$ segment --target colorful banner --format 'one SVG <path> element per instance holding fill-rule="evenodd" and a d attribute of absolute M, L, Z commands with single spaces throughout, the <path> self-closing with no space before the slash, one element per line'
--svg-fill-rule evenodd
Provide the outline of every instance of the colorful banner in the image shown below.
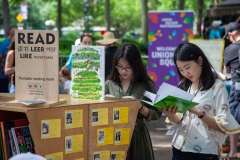
<path fill-rule="evenodd" d="M 148 26 L 149 24 L 148 31 L 149 31 L 148 36 L 148 73 L 149 75 L 155 83 L 157 90 L 160 85 L 164 82 L 168 83 L 172 85 L 177 85 L 179 81 L 177 71 L 174 62 L 173 58 L 176 47 L 178 45 L 181 43 L 186 42 L 193 37 L 193 23 L 194 17 L 193 12 L 187 11 L 172 11 L 168 12 L 148 12 Z"/>

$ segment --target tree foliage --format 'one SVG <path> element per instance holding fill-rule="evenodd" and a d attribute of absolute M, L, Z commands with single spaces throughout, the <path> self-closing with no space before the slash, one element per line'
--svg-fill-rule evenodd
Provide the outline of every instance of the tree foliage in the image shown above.
<path fill-rule="evenodd" d="M 53 1 L 47 2 L 36 0 L 24 0 L 29 6 L 28 9 L 28 20 L 24 20 L 21 22 L 25 24 L 23 25 L 26 27 L 32 27 L 32 29 L 44 29 L 45 27 L 45 21 L 49 19 L 49 13 L 51 10 L 54 4 L 57 4 L 55 0 Z M 22 0 L 9 0 L 10 21 L 10 27 L 14 27 L 17 26 L 18 20 L 17 22 L 16 17 L 20 12 L 20 3 Z M 1 11 L 0 13 L 0 21 L 3 22 L 2 16 L 3 18 L 3 14 Z M 0 22 L 0 27 L 2 28 L 3 24 L 1 23 Z M 2 5 L 0 2 L 0 7 L 2 10 Z"/>
<path fill-rule="evenodd" d="M 62 0 L 62 27 L 71 26 L 73 22 L 79 19 L 83 19 L 87 16 L 93 17 L 89 21 L 89 26 L 105 26 L 105 0 L 88 0 L 89 4 L 88 12 L 84 12 L 84 8 L 85 2 L 82 0 Z M 110 0 L 111 27 L 117 29 L 121 35 L 125 34 L 127 31 L 134 30 L 140 30 L 141 26 L 141 0 Z M 57 0 L 23 0 L 29 4 L 29 19 L 24 21 L 25 26 L 32 26 L 33 29 L 43 29 L 45 26 L 45 20 L 52 19 L 57 22 Z M 148 0 L 148 11 L 162 11 L 177 10 L 179 0 Z M 20 0 L 9 0 L 9 4 L 11 21 L 11 26 L 16 26 L 18 22 L 17 23 L 16 17 L 20 10 Z M 198 2 L 197 0 L 184 0 L 184 10 L 190 10 L 194 11 L 196 17 Z M 206 14 L 206 10 L 210 4 L 214 3 L 214 0 L 204 0 L 203 16 L 207 15 Z M 2 13 L 0 13 L 0 19 L 2 22 Z M 0 8 L 2 7 L 0 2 Z"/>

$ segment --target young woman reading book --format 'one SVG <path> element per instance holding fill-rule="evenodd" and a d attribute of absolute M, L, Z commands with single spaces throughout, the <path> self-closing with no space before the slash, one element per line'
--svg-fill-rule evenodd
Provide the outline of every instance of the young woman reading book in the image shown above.
<path fill-rule="evenodd" d="M 221 149 L 227 135 L 228 134 L 234 134 L 240 132 L 240 127 L 231 114 L 229 109 L 228 96 L 227 90 L 222 81 L 218 79 L 212 69 L 212 66 L 200 48 L 194 44 L 188 43 L 182 43 L 176 49 L 174 55 L 174 62 L 178 70 L 180 82 L 178 87 L 194 95 L 193 101 L 199 103 L 198 105 L 190 109 L 181 116 L 176 115 L 177 110 L 177 106 L 171 107 L 167 110 L 164 106 L 163 111 L 171 122 L 180 125 L 176 130 L 173 140 L 173 153 L 172 160 L 216 160 L 220 159 Z"/>
<path fill-rule="evenodd" d="M 113 64 L 110 76 L 109 75 L 105 84 L 105 94 L 109 94 L 120 98 L 124 96 L 131 96 L 137 99 L 144 99 L 143 93 L 146 90 L 153 93 L 157 93 L 153 82 L 148 76 L 145 68 L 142 62 L 139 50 L 134 45 L 130 44 L 124 44 L 119 47 L 117 51 L 113 60 Z M 149 133 L 144 121 L 145 118 L 147 121 L 154 121 L 158 120 L 161 116 L 161 112 L 155 108 L 150 106 L 145 106 L 139 103 L 139 111 L 136 122 L 129 149 L 128 148 L 127 156 L 126 160 L 154 160 L 154 155 L 151 141 Z"/>

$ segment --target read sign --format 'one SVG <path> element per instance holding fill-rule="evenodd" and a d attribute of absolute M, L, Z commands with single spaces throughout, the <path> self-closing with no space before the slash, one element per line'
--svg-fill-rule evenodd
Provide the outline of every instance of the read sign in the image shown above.
<path fill-rule="evenodd" d="M 59 42 L 58 31 L 53 31 L 23 30 L 16 30 L 15 33 L 15 84 L 16 88 L 15 97 L 16 100 L 25 100 L 35 98 L 39 99 L 43 99 L 55 102 L 59 101 L 59 86 L 58 82 L 59 60 Z"/>

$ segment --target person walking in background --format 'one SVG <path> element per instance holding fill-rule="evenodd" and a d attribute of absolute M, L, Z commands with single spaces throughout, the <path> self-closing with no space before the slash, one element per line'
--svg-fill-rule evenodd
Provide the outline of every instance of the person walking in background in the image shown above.
<path fill-rule="evenodd" d="M 240 124 L 240 98 L 239 100 L 240 92 L 240 75 L 237 74 L 236 71 L 240 63 L 239 59 L 240 41 L 240 26 L 239 24 L 235 22 L 231 22 L 226 26 L 225 31 L 227 37 L 232 43 L 225 49 L 224 54 L 224 66 L 226 73 L 231 73 L 232 83 L 232 85 L 229 97 L 229 103 L 231 112 L 239 124 Z M 230 151 L 226 157 L 225 159 L 237 160 L 237 146 L 238 140 L 240 133 L 232 135 L 229 136 L 230 140 Z"/>
<path fill-rule="evenodd" d="M 10 32 L 9 36 L 4 39 L 0 46 L 0 94 L 1 92 L 4 93 L 8 93 L 9 79 L 7 78 L 10 78 L 6 75 L 5 74 L 4 67 L 5 69 L 5 62 L 6 56 L 8 49 L 9 46 L 13 37 L 14 37 L 15 31 L 18 28 L 12 28 L 10 31 Z"/>
<path fill-rule="evenodd" d="M 178 87 L 194 95 L 193 102 L 199 103 L 198 105 L 190 109 L 182 115 L 180 116 L 176 114 L 178 106 L 170 106 L 168 110 L 163 106 L 163 111 L 171 122 L 177 125 L 174 137 L 172 141 L 173 151 L 172 160 L 220 160 L 221 149 L 227 135 L 228 134 L 235 134 L 240 132 L 240 127 L 239 125 L 229 111 L 228 94 L 226 88 L 221 80 L 217 78 L 212 66 L 201 49 L 193 43 L 183 43 L 178 45 L 174 53 L 174 62 L 177 68 L 180 82 Z"/>
<path fill-rule="evenodd" d="M 110 75 L 112 64 L 113 59 L 115 52 L 116 54 L 117 49 L 116 42 L 120 43 L 120 40 L 115 38 L 114 34 L 112 33 L 114 32 L 105 32 L 103 36 L 103 39 L 102 40 L 98 40 L 95 42 L 99 45 L 105 46 L 105 79 Z"/>
<path fill-rule="evenodd" d="M 10 45 L 9 48 L 6 59 L 5 68 L 5 74 L 9 76 L 10 87 L 9 92 L 10 93 L 15 93 L 15 37 L 13 37 Z"/>
<path fill-rule="evenodd" d="M 137 99 L 141 99 L 148 100 L 143 95 L 146 90 L 153 93 L 156 93 L 154 82 L 150 79 L 142 62 L 140 53 L 136 46 L 132 44 L 124 44 L 118 48 L 113 60 L 111 71 L 110 75 L 107 77 L 107 81 L 105 83 L 105 94 L 109 94 L 114 96 L 120 98 L 124 96 L 131 96 Z M 144 106 L 139 101 L 139 110 L 136 121 L 136 125 L 135 125 L 130 145 L 127 154 L 126 160 L 155 160 L 150 136 L 147 128 L 144 122 L 145 120 L 150 121 L 157 121 L 161 116 L 162 112 L 158 111 L 155 107 L 149 106 Z"/>
<path fill-rule="evenodd" d="M 75 44 L 75 45 L 90 46 L 92 45 L 92 33 L 84 33 L 79 37 L 81 38 L 76 39 Z M 59 88 L 60 94 L 65 94 L 63 87 L 62 89 L 62 85 L 61 83 L 65 83 L 61 81 L 61 77 L 63 76 L 62 71 L 66 69 L 68 69 L 70 71 L 70 75 L 71 75 L 72 65 L 72 52 L 71 52 L 65 65 L 60 69 L 59 73 L 60 81 L 60 86 Z"/>
<path fill-rule="evenodd" d="M 209 39 L 221 39 L 224 31 L 224 26 L 219 26 L 223 23 L 222 22 L 221 20 L 214 20 L 212 23 L 212 28 L 210 30 L 209 35 Z"/>

